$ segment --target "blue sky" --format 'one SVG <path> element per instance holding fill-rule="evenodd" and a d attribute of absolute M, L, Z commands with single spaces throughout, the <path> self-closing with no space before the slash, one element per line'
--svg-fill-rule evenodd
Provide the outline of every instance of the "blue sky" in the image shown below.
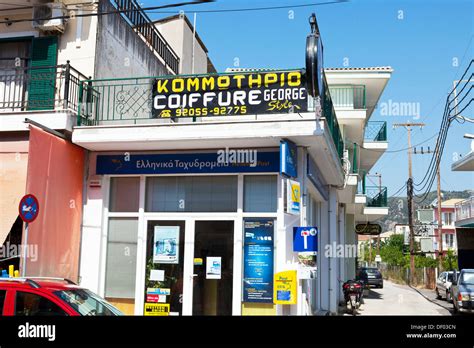
<path fill-rule="evenodd" d="M 197 13 L 197 30 L 209 50 L 209 56 L 219 72 L 234 66 L 235 58 L 239 59 L 240 67 L 267 68 L 293 68 L 304 67 L 305 39 L 309 31 L 308 18 L 312 11 L 316 13 L 324 45 L 325 67 L 342 67 L 345 58 L 349 58 L 349 67 L 380 66 L 392 66 L 394 72 L 379 102 L 419 102 L 421 118 L 414 121 L 412 116 L 384 116 L 380 114 L 380 108 L 376 109 L 371 119 L 388 121 L 389 152 L 407 147 L 407 138 L 405 129 L 392 129 L 392 123 L 400 123 L 409 121 L 426 123 L 426 128 L 413 130 L 412 144 L 418 144 L 436 134 L 439 130 L 446 96 L 452 87 L 454 80 L 459 78 L 474 55 L 474 6 L 472 1 L 465 0 L 451 1 L 430 0 L 404 1 L 353 0 L 347 3 L 266 11 L 218 13 Z M 442 190 L 474 189 L 473 173 L 451 172 L 451 163 L 457 154 L 466 154 L 470 148 L 470 140 L 462 138 L 465 133 L 474 133 L 473 124 L 466 123 L 462 124 L 454 123 L 450 129 L 441 165 Z M 407 177 L 407 151 L 385 153 L 371 172 L 380 172 L 390 194 L 403 185 Z M 261 0 L 246 1 L 219 0 L 215 3 L 182 7 L 192 21 L 192 10 L 268 7 L 321 2 L 328 1 L 294 0 L 267 1 Z M 415 182 L 419 181 L 426 171 L 430 159 L 429 155 L 415 155 L 414 160 L 414 172 Z M 148 0 L 142 0 L 143 6 L 156 6 L 164 3 Z M 172 14 L 150 13 L 151 19 L 158 19 Z M 473 104 L 463 115 L 473 117 Z M 434 147 L 436 137 L 422 145 Z"/>

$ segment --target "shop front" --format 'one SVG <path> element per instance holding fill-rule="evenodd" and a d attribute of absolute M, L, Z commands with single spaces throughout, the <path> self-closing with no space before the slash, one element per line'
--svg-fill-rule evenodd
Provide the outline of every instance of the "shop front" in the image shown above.
<path fill-rule="evenodd" d="M 239 315 L 245 312 L 244 295 L 244 231 L 259 225 L 265 225 L 270 232 L 265 237 L 265 242 L 271 246 L 264 265 L 258 267 L 265 270 L 266 281 L 257 280 L 258 286 L 247 287 L 252 293 L 249 302 L 263 302 L 265 308 L 274 308 L 271 294 L 273 281 L 274 238 L 281 185 L 279 170 L 279 149 L 258 149 L 255 163 L 219 163 L 217 151 L 211 152 L 185 153 L 95 154 L 91 156 L 91 164 L 95 161 L 94 175 L 88 185 L 89 194 L 99 190 L 103 193 L 103 207 L 101 247 L 101 257 L 99 293 L 128 314 L 161 315 Z M 83 268 L 81 273 L 87 278 L 88 270 Z"/>

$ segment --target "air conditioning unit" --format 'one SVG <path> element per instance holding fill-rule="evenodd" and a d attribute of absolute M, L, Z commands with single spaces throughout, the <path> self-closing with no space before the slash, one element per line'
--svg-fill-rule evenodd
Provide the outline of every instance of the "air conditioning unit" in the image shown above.
<path fill-rule="evenodd" d="M 62 17 L 66 15 L 66 6 L 62 3 L 49 3 L 41 5 L 34 6 L 33 11 L 33 27 L 42 31 L 52 31 L 64 33 L 66 22 L 64 18 L 56 18 L 58 17 Z"/>

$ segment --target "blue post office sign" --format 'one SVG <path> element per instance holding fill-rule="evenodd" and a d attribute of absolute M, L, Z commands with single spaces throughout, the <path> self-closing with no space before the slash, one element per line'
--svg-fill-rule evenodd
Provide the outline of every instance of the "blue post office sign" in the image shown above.
<path fill-rule="evenodd" d="M 310 226 L 306 227 L 293 227 L 293 252 L 318 252 L 317 243 L 318 228 L 314 226 Z"/>
<path fill-rule="evenodd" d="M 297 176 L 297 145 L 290 141 L 285 139 L 280 142 L 280 173 L 289 177 L 296 178 Z"/>
<path fill-rule="evenodd" d="M 220 160 L 218 151 L 211 153 L 187 153 L 165 154 L 132 154 L 128 156 L 120 155 L 97 155 L 96 174 L 101 175 L 142 174 L 185 174 L 208 173 L 250 173 L 263 172 L 267 173 L 279 171 L 279 152 L 275 151 L 271 152 L 265 152 L 253 150 L 248 151 L 256 151 L 256 160 L 252 162 L 232 161 L 227 159 L 224 161 Z"/>

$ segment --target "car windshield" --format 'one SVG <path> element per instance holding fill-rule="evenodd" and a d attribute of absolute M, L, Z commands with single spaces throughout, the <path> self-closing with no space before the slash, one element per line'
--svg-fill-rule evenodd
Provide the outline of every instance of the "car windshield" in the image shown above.
<path fill-rule="evenodd" d="M 377 274 L 379 273 L 378 269 L 366 269 L 366 272 L 372 274 Z"/>
<path fill-rule="evenodd" d="M 92 316 L 114 316 L 123 315 L 120 311 L 94 293 L 86 289 L 74 289 L 72 290 L 68 290 L 56 291 L 55 294 L 56 295 L 70 305 L 75 310 L 83 316 L 87 315 Z"/>
<path fill-rule="evenodd" d="M 470 285 L 474 285 L 474 272 L 463 272 L 462 277 L 461 275 L 460 283 L 463 284 Z"/>
<path fill-rule="evenodd" d="M 454 274 L 453 273 L 449 273 L 447 279 L 450 283 L 451 282 L 453 281 Z"/>

